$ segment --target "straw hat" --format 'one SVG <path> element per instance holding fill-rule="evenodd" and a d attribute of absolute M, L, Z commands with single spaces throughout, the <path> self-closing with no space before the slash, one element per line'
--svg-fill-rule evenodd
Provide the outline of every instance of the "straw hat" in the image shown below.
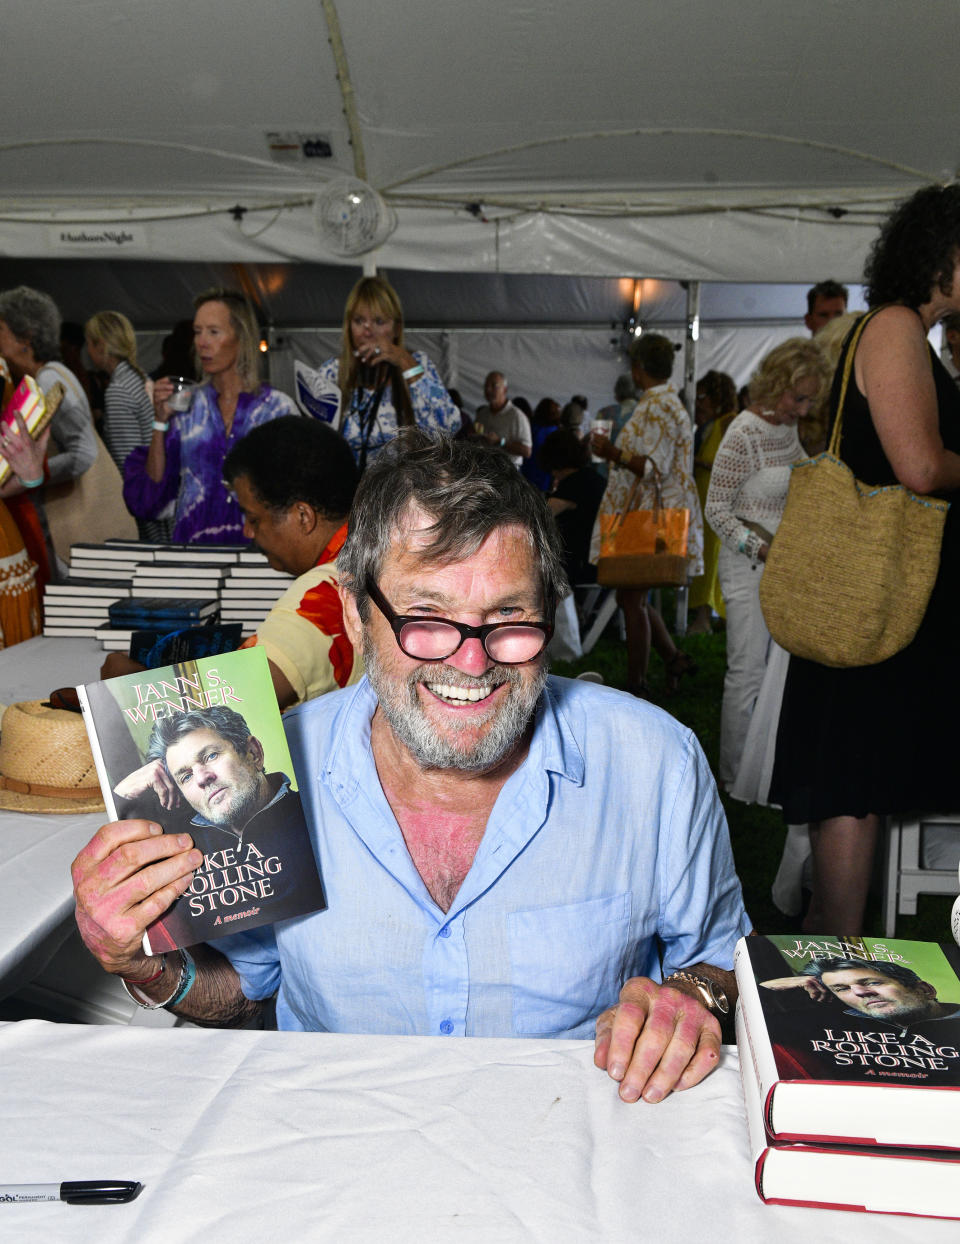
<path fill-rule="evenodd" d="M 51 813 L 81 813 L 105 810 L 93 758 L 82 717 L 78 714 L 49 707 L 39 700 L 14 703 L 6 708 L 0 721 L 0 809 L 24 812 Z"/>

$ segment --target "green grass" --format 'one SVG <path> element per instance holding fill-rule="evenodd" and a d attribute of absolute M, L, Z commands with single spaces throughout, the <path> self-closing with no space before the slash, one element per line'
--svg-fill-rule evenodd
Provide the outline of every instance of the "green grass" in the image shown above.
<path fill-rule="evenodd" d="M 798 931 L 800 918 L 787 918 L 772 904 L 770 889 L 779 861 L 785 835 L 785 824 L 778 810 L 745 804 L 721 794 L 727 817 L 736 865 L 743 887 L 745 904 L 758 931 L 765 933 L 788 933 Z M 655 653 L 651 658 L 648 679 L 657 702 L 695 732 L 715 773 L 719 747 L 720 708 L 725 667 L 725 642 L 723 632 L 709 635 L 686 636 L 679 645 L 697 661 L 698 673 L 682 677 L 678 692 L 668 699 L 664 694 L 664 667 Z M 599 671 L 608 685 L 622 688 L 626 682 L 626 649 L 612 622 L 589 655 L 575 662 L 554 662 L 555 673 L 572 676 L 589 669 Z M 950 915 L 953 899 L 944 895 L 920 895 L 917 916 L 897 916 L 896 936 L 900 938 L 936 941 L 950 940 Z M 868 935 L 882 936 L 881 902 L 882 898 L 878 866 L 868 905 L 864 932 Z M 673 615 L 673 606 L 664 593 L 664 616 L 669 620 Z"/>

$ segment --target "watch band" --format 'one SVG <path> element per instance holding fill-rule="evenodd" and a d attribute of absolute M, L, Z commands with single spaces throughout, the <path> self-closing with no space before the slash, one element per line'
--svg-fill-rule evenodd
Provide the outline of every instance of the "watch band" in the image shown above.
<path fill-rule="evenodd" d="M 681 980 L 695 987 L 703 1005 L 712 1012 L 724 1015 L 729 1014 L 730 1006 L 725 991 L 708 978 L 684 971 L 679 970 L 673 972 L 662 983 L 668 987 L 673 980 Z"/>

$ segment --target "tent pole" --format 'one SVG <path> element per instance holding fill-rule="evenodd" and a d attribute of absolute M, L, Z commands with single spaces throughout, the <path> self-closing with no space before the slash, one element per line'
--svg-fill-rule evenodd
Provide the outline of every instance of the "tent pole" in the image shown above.
<path fill-rule="evenodd" d="M 699 281 L 686 281 L 681 283 L 686 292 L 686 318 L 683 381 L 686 408 L 692 419 L 694 411 L 698 345 L 700 325 L 700 307 L 701 285 Z"/>
<path fill-rule="evenodd" d="M 697 361 L 697 353 L 700 323 L 700 305 L 701 285 L 699 281 L 682 282 L 686 292 L 686 321 L 683 378 L 683 386 L 686 406 L 692 422 L 695 404 Z M 683 586 L 676 589 L 675 633 L 680 636 L 686 634 L 688 614 L 688 588 Z"/>
<path fill-rule="evenodd" d="M 353 155 L 354 171 L 357 178 L 366 181 L 367 175 L 365 152 L 354 87 L 351 79 L 336 6 L 333 0 L 320 0 L 327 26 L 328 36 L 334 59 L 337 79 L 340 86 L 344 114 L 347 124 Z"/>

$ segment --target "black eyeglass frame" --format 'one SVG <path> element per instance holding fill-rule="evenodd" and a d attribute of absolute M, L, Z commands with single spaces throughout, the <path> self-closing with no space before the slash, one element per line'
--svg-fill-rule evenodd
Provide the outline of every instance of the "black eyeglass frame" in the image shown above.
<path fill-rule="evenodd" d="M 488 658 L 500 665 L 515 665 L 526 664 L 541 656 L 554 632 L 554 624 L 540 621 L 507 621 L 473 626 L 442 617 L 430 615 L 400 615 L 395 612 L 370 575 L 365 578 L 365 590 L 387 621 L 394 633 L 398 645 L 403 653 L 415 660 L 440 662 L 455 654 L 467 639 L 475 638 L 479 639 Z M 441 657 L 425 657 L 408 652 L 401 639 L 401 633 L 406 624 L 425 623 L 443 623 L 460 632 L 460 640 L 450 652 Z M 544 644 L 537 653 L 523 661 L 505 661 L 492 655 L 487 648 L 487 636 L 498 630 L 519 627 L 538 630 L 544 634 Z"/>

